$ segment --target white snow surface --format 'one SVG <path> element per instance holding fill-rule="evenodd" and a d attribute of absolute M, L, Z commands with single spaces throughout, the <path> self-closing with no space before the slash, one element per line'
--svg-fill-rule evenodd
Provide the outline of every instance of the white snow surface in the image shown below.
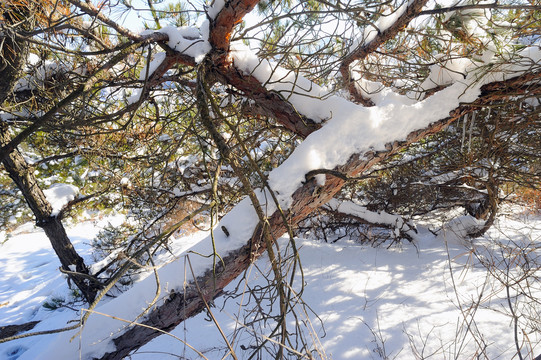
<path fill-rule="evenodd" d="M 223 8 L 225 5 L 225 0 L 213 0 L 212 3 L 207 10 L 207 15 L 208 13 L 209 18 L 214 20 L 219 13 Z"/>
<path fill-rule="evenodd" d="M 100 356 L 113 349 L 113 345 L 110 338 L 103 338 L 112 334 L 116 334 L 128 325 L 108 317 L 96 315 L 90 317 L 81 332 L 79 341 L 69 341 L 77 331 L 65 332 L 48 341 L 47 347 L 25 353 L 21 359 L 71 359 L 80 351 L 83 359 Z M 222 219 L 214 234 L 215 247 L 219 250 L 222 256 L 246 243 L 258 222 L 257 216 L 249 199 L 247 197 Z M 101 313 L 110 314 L 122 319 L 134 319 L 150 304 L 155 295 L 156 290 L 153 276 L 149 276 L 143 280 L 120 297 L 105 303 L 95 310 Z M 213 257 L 205 257 L 200 255 L 209 255 L 213 253 L 210 234 L 201 241 L 196 241 L 188 239 L 177 247 L 177 253 L 189 254 L 195 276 L 201 275 L 204 271 L 212 266 Z M 170 262 L 159 269 L 159 276 L 162 288 L 159 302 L 165 300 L 171 291 L 181 291 L 184 280 L 184 276 L 191 277 L 191 270 L 187 271 L 185 267 L 185 260 Z M 267 194 L 259 193 L 260 203 L 270 216 L 275 209 L 274 204 L 266 201 Z M 229 232 L 229 237 L 220 229 L 223 225 Z M 194 239 L 201 240 L 201 236 Z"/>
<path fill-rule="evenodd" d="M 475 329 L 485 341 L 487 358 L 511 358 L 515 351 L 512 322 L 506 307 L 504 288 L 488 280 L 489 270 L 473 259 L 470 253 L 472 244 L 488 257 L 495 242 L 539 251 L 538 243 L 541 239 L 541 219 L 535 217 L 526 219 L 499 218 L 498 229 L 491 230 L 485 239 L 477 239 L 467 247 L 455 240 L 461 235 L 446 231 L 436 237 L 421 226 L 419 244 L 387 249 L 362 246 L 348 240 L 329 245 L 313 239 L 296 239 L 305 275 L 304 300 L 318 316 L 309 311 L 307 316 L 300 312 L 301 328 L 307 332 L 309 319 L 315 336 L 308 343 L 332 360 L 397 358 L 402 359 L 417 359 L 415 352 L 423 350 L 425 354 L 435 353 L 434 358 L 472 359 L 476 343 L 468 332 L 471 313 L 465 320 L 459 308 L 467 308 L 481 297 L 483 305 L 475 311 Z M 65 280 L 57 270 L 59 264 L 44 234 L 27 226 L 0 246 L 0 325 L 15 324 L 35 320 L 42 320 L 33 331 L 63 327 L 80 316 L 67 308 L 49 312 L 41 306 L 46 299 L 69 297 Z M 27 338 L 0 344 L 0 360 L 26 360 L 88 359 L 111 349 L 110 338 L 126 324 L 94 313 L 81 335 L 70 341 L 75 332 Z M 241 360 L 248 356 L 253 339 L 240 323 L 253 307 L 246 296 L 235 299 L 217 299 L 212 311 Z M 204 313 L 188 320 L 171 334 L 185 341 L 211 359 L 221 359 L 226 352 L 225 345 L 217 329 Z M 180 260 L 167 264 L 160 272 L 162 294 L 166 295 L 184 281 L 186 251 L 209 251 L 208 237 L 204 232 L 174 240 L 170 247 Z M 103 304 L 98 311 L 130 320 L 146 307 L 146 302 L 154 296 L 156 285 L 152 275 L 124 294 Z M 132 355 L 133 360 L 196 359 L 197 355 L 177 339 L 165 335 L 157 338 Z M 83 222 L 68 228 L 68 233 L 88 263 L 91 250 L 86 246 L 108 220 Z M 249 227 L 236 230 L 236 225 L 242 225 L 241 216 L 252 217 L 253 212 L 243 205 L 244 212 L 237 212 L 227 223 L 232 239 Z M 530 349 L 537 356 L 541 351 L 541 333 L 531 333 L 522 355 L 530 359 Z M 252 288 L 266 283 L 257 269 L 253 266 L 246 274 L 247 282 Z M 191 252 L 190 260 L 197 268 L 207 261 Z M 257 261 L 257 267 L 265 271 L 271 269 L 268 260 L 264 257 Z M 219 246 L 228 241 L 219 229 L 215 232 Z M 225 289 L 232 292 L 240 280 L 240 289 L 245 287 L 239 278 Z M 254 329 L 259 333 L 268 334 L 271 328 L 260 325 Z M 280 248 L 285 249 L 288 240 L 282 238 Z"/>
<path fill-rule="evenodd" d="M 457 58 L 448 60 L 440 64 L 435 64 L 430 67 L 430 74 L 421 85 L 422 90 L 426 90 L 431 89 L 437 86 L 453 84 L 458 81 L 462 81 L 466 79 L 468 72 L 476 67 L 476 63 L 469 58 L 457 57 Z"/>
<path fill-rule="evenodd" d="M 75 186 L 70 184 L 57 183 L 50 185 L 49 189 L 43 190 L 43 192 L 51 205 L 53 209 L 51 216 L 57 216 L 61 210 L 71 201 L 74 200 L 79 192 L 79 189 Z"/>
<path fill-rule="evenodd" d="M 390 88 L 387 87 L 381 83 L 364 79 L 357 71 L 353 71 L 352 75 L 356 87 L 360 92 L 362 96 L 373 101 L 375 105 L 382 106 L 393 103 L 414 104 L 415 100 L 406 96 L 398 94 Z"/>

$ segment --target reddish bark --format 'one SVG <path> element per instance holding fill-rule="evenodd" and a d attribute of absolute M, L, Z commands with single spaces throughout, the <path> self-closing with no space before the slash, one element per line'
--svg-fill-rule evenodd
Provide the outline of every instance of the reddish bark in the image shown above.
<path fill-rule="evenodd" d="M 320 128 L 320 124 L 298 113 L 292 105 L 277 93 L 269 91 L 256 79 L 252 76 L 245 75 L 239 72 L 234 66 L 234 63 L 217 70 L 217 77 L 225 84 L 231 85 L 242 92 L 247 98 L 254 100 L 256 104 L 261 110 L 261 114 L 275 119 L 288 129 L 304 138 L 314 131 Z"/>
<path fill-rule="evenodd" d="M 220 58 L 219 64 L 227 63 L 227 55 L 229 51 L 229 45 L 234 27 L 241 22 L 243 17 L 252 10 L 259 1 L 260 0 L 234 0 L 230 1 L 226 1 L 223 8 L 211 23 L 209 41 L 213 49 L 222 56 Z"/>

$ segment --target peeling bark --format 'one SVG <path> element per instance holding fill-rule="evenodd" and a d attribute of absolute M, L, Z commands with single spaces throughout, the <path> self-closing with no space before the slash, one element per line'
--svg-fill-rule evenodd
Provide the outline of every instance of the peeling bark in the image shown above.
<path fill-rule="evenodd" d="M 221 55 L 216 59 L 218 60 L 217 64 L 224 64 L 230 60 L 227 57 L 229 50 L 229 46 L 233 30 L 236 25 L 241 22 L 243 17 L 253 9 L 260 0 L 233 0 L 231 1 L 226 1 L 223 8 L 211 23 L 209 41 L 215 52 Z"/>

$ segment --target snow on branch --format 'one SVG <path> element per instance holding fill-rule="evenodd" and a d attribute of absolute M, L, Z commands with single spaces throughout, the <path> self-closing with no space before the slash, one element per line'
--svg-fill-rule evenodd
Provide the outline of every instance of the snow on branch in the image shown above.
<path fill-rule="evenodd" d="M 231 53 L 235 67 L 244 74 L 252 76 L 258 80 L 270 92 L 279 94 L 284 99 L 290 102 L 299 113 L 310 119 L 315 123 L 319 123 L 326 119 L 332 117 L 331 111 L 327 108 L 327 104 L 320 100 L 330 97 L 330 90 L 313 83 L 309 80 L 293 71 L 283 68 L 267 60 L 262 60 L 246 46 L 239 42 L 231 43 Z"/>
<path fill-rule="evenodd" d="M 242 93 L 250 100 L 242 110 L 253 115 L 255 114 L 276 119 L 281 125 L 301 137 L 304 138 L 314 131 L 321 127 L 321 122 L 309 118 L 299 113 L 296 109 L 281 92 L 275 91 L 270 91 L 252 74 L 248 72 L 239 71 L 235 66 L 228 66 L 217 70 L 223 82 L 235 88 Z M 232 52 L 234 59 L 236 52 Z"/>
<path fill-rule="evenodd" d="M 42 191 L 46 197 L 47 201 L 51 204 L 52 210 L 51 216 L 57 216 L 64 208 L 69 202 L 74 200 L 79 192 L 79 190 L 76 186 L 69 184 L 56 183 L 48 187 L 50 188 Z"/>
<path fill-rule="evenodd" d="M 400 7 L 390 14 L 383 14 L 379 21 L 365 29 L 362 35 L 351 44 L 349 52 L 342 61 L 340 68 L 340 72 L 354 101 L 358 102 L 366 106 L 374 106 L 373 101 L 365 97 L 360 93 L 355 85 L 355 79 L 351 76 L 350 69 L 350 65 L 355 61 L 360 61 L 374 51 L 381 45 L 392 38 L 406 26 L 413 19 L 420 13 L 427 0 L 408 0 Z"/>
<path fill-rule="evenodd" d="M 256 62 L 252 61 L 243 61 L 245 71 L 251 70 L 259 80 L 267 77 L 266 86 L 271 89 L 280 89 L 289 88 L 289 100 L 299 112 L 309 117 L 316 116 L 318 120 L 328 119 L 323 127 L 306 138 L 283 164 L 269 175 L 269 181 L 273 189 L 278 193 L 283 207 L 288 208 L 291 203 L 291 195 L 304 181 L 306 172 L 318 169 L 333 169 L 344 163 L 354 154 L 363 154 L 372 150 L 377 151 L 385 149 L 385 144 L 406 140 L 407 135 L 416 130 L 425 128 L 432 123 L 445 118 L 462 103 L 472 103 L 481 93 L 481 87 L 490 82 L 506 80 L 512 74 L 530 71 L 532 65 L 500 65 L 495 72 L 479 73 L 478 69 L 470 69 L 463 81 L 457 82 L 427 99 L 413 103 L 396 101 L 390 101 L 384 105 L 370 108 L 360 106 L 335 95 L 322 98 L 322 89 L 314 84 L 310 88 L 300 76 L 293 85 L 289 80 L 293 75 L 284 76 L 283 71 L 267 62 Z M 529 56 L 532 62 L 539 62 L 541 51 L 538 47 L 523 50 L 524 56 Z M 235 65 L 240 61 L 239 57 L 235 57 Z M 287 93 L 281 92 L 286 97 Z"/>
<path fill-rule="evenodd" d="M 210 235 L 195 245 L 187 244 L 183 252 L 177 260 L 162 267 L 158 271 L 158 277 L 160 282 L 159 295 L 158 299 L 154 300 L 156 283 L 154 276 L 149 276 L 137 284 L 120 297 L 97 307 L 95 311 L 79 329 L 60 334 L 48 344 L 48 348 L 39 350 L 39 356 L 30 349 L 19 359 L 52 358 L 72 359 L 79 354 L 84 359 L 108 357 L 107 352 L 117 352 L 109 358 L 123 358 L 119 355 L 118 342 L 113 339 L 133 329 L 139 329 L 136 323 L 128 324 L 117 319 L 135 319 L 155 305 L 158 306 L 179 300 L 179 296 L 183 294 L 189 294 L 190 300 L 196 300 L 200 297 L 190 285 L 183 291 L 184 279 L 191 281 L 194 277 L 201 277 L 213 267 L 214 256 L 225 258 L 228 253 L 242 247 L 252 235 L 259 221 L 257 216 L 249 199 L 245 198 L 233 210 L 223 217 L 213 234 L 213 242 Z M 258 191 L 257 195 L 261 204 L 268 214 L 273 213 L 276 209 L 268 193 Z M 172 327 L 172 323 L 181 321 L 171 315 L 169 319 L 164 316 L 160 321 L 162 328 Z M 80 342 L 69 340 L 80 331 Z M 189 256 L 193 274 L 186 266 L 186 259 Z M 141 339 L 130 337 L 131 345 Z M 213 244 L 220 253 L 213 253 Z M 216 269 L 216 274 L 221 274 L 222 270 Z M 140 321 L 144 323 L 146 318 L 142 317 Z M 152 313 L 149 317 L 160 316 Z M 228 229 L 227 235 L 222 229 Z M 209 272 L 213 278 L 213 270 Z M 161 333 L 157 331 L 154 337 Z"/>
<path fill-rule="evenodd" d="M 347 56 L 344 60 L 344 63 L 350 63 L 355 60 L 359 60 L 363 58 L 380 45 L 391 38 L 395 36 L 397 32 L 403 29 L 421 10 L 427 1 L 414 0 L 410 0 L 405 2 L 398 8 L 392 11 L 388 9 L 381 14 L 381 16 L 375 23 L 367 25 L 361 36 L 356 38 L 349 47 L 349 52 Z"/>
<path fill-rule="evenodd" d="M 340 201 L 333 199 L 326 205 L 330 208 L 345 214 L 353 215 L 358 217 L 364 220 L 369 223 L 374 224 L 392 225 L 398 228 L 402 228 L 405 223 L 404 219 L 400 216 L 387 213 L 383 211 L 381 212 L 377 212 L 369 211 L 366 207 L 362 206 L 350 201 Z"/>
<path fill-rule="evenodd" d="M 208 21 L 204 21 L 200 28 L 184 26 L 178 27 L 168 26 L 155 31 L 143 31 L 140 36 L 146 37 L 158 35 L 167 39 L 166 45 L 173 55 L 164 52 L 160 52 L 154 55 L 152 59 L 142 70 L 138 79 L 145 82 L 145 86 L 135 91 L 127 100 L 128 104 L 138 103 L 143 97 L 145 91 L 159 82 L 159 78 L 165 74 L 177 61 L 191 65 L 195 65 L 201 62 L 206 55 L 211 49 L 208 39 L 209 24 Z M 146 84 L 151 80 L 152 84 Z"/>
<path fill-rule="evenodd" d="M 404 236 L 411 240 L 416 238 L 416 230 L 414 225 L 404 220 L 401 216 L 390 214 L 384 211 L 378 212 L 374 212 L 369 210 L 365 207 L 357 204 L 351 201 L 340 201 L 333 199 L 327 203 L 326 207 L 330 208 L 333 211 L 352 216 L 366 223 L 387 228 L 394 230 L 395 236 Z"/>
<path fill-rule="evenodd" d="M 119 359 L 148 341 L 173 327 L 202 309 L 201 296 L 208 300 L 218 296 L 223 287 L 241 273 L 254 257 L 265 249 L 258 235 L 258 218 L 249 199 L 245 198 L 217 224 L 214 233 L 214 244 L 226 267 L 213 271 L 213 245 L 209 238 L 200 242 L 194 247 L 187 245 L 179 259 L 162 267 L 158 272 L 160 284 L 158 301 L 153 301 L 155 285 L 154 277 L 150 277 L 137 284 L 123 296 L 112 300 L 96 309 L 99 313 L 113 315 L 117 318 L 93 314 L 82 328 L 80 341 L 68 342 L 75 332 L 64 333 L 48 342 L 48 349 L 39 348 L 39 354 L 30 349 L 21 356 L 21 360 L 35 358 L 39 355 L 45 358 L 72 358 L 78 354 L 85 358 Z M 443 125 L 407 136 L 408 127 L 417 130 L 425 123 L 448 118 L 449 107 L 439 111 L 432 107 L 443 106 L 446 102 L 443 93 L 456 98 L 453 104 L 458 104 L 460 94 L 468 95 L 467 100 L 474 101 L 480 93 L 480 85 L 474 86 L 471 94 L 464 88 L 457 89 L 453 85 L 428 99 L 443 97 L 435 103 L 426 104 L 426 100 L 417 107 L 405 110 L 397 106 L 402 111 L 415 112 L 425 120 L 410 126 L 406 126 L 398 138 L 407 138 L 410 142 L 429 133 L 438 131 Z M 313 185 L 296 183 L 295 200 L 291 209 L 293 224 L 306 216 L 310 209 L 307 204 L 326 202 L 342 187 L 344 181 L 339 179 L 342 183 L 327 181 L 324 188 L 315 196 Z M 347 142 L 352 138 L 341 141 L 339 137 L 322 138 L 329 137 L 336 128 L 328 124 L 314 134 L 322 133 L 310 142 L 311 136 L 294 153 L 311 153 L 325 155 L 324 150 L 330 153 L 343 148 L 354 150 Z M 380 134 L 393 133 L 388 126 L 397 126 L 397 122 L 371 124 L 363 123 L 369 127 L 363 130 L 362 119 L 336 119 L 328 122 L 338 121 L 351 130 L 356 128 L 355 137 L 364 130 L 381 140 L 388 138 Z M 285 230 L 282 220 L 268 192 L 258 191 L 258 199 L 269 216 L 269 224 L 274 236 L 280 236 Z M 287 182 L 306 171 L 305 163 L 297 167 L 289 160 L 270 173 L 276 185 L 276 174 L 283 174 Z M 344 209 L 368 219 L 384 223 L 403 224 L 399 218 L 389 214 L 373 214 L 351 206 Z M 192 285 L 183 289 L 184 274 L 188 280 L 193 279 L 191 272 L 187 272 L 185 257 L 190 256 L 195 276 L 202 289 L 206 284 L 209 291 L 203 294 L 195 293 Z M 345 173 L 354 173 L 372 165 L 374 161 L 360 161 L 350 156 L 344 167 Z M 116 319 L 136 319 L 143 312 L 149 312 L 138 321 L 151 326 L 155 329 L 138 327 L 134 322 L 130 325 Z M 362 112 L 355 112 L 355 116 L 370 116 L 376 109 L 353 105 Z M 349 102 L 334 98 L 326 100 L 329 105 L 343 106 Z M 361 126 L 347 127 L 350 122 L 361 121 Z M 437 115 L 422 115 L 428 111 L 436 111 Z M 386 112 L 396 115 L 390 107 Z M 362 136 L 363 142 L 370 139 Z M 374 131 L 381 126 L 381 132 Z M 342 157 L 350 154 L 347 150 Z M 206 258 L 199 255 L 211 255 Z M 355 108 L 347 107 L 346 111 Z M 222 228 L 228 229 L 227 233 Z"/>
<path fill-rule="evenodd" d="M 155 31 L 145 31 L 140 34 L 144 36 L 156 33 L 167 35 L 166 45 L 172 50 L 194 59 L 196 64 L 200 63 L 205 56 L 211 49 L 210 43 L 208 42 L 209 30 L 209 22 L 207 20 L 202 23 L 200 28 L 188 26 L 175 27 L 173 26 L 167 26 Z"/>
<path fill-rule="evenodd" d="M 312 209 L 326 202 L 343 186 L 344 179 L 320 179 L 319 184 L 305 182 L 305 174 L 313 170 L 342 168 L 346 174 L 360 173 L 382 159 L 384 155 L 375 160 L 366 158 L 365 153 L 380 151 L 390 155 L 396 148 L 386 149 L 386 144 L 398 142 L 404 147 L 417 139 L 437 131 L 446 124 L 451 112 L 460 107 L 462 103 L 472 103 L 481 96 L 484 84 L 507 79 L 506 71 L 513 71 L 514 76 L 522 72 L 531 71 L 532 63 L 538 65 L 541 53 L 538 48 L 531 50 L 529 66 L 500 66 L 497 72 L 481 74 L 475 68 L 468 72 L 463 80 L 458 81 L 427 99 L 412 104 L 396 100 L 374 107 L 366 108 L 335 95 L 295 73 L 281 68 L 268 61 L 259 59 L 247 49 L 233 44 L 231 53 L 236 69 L 258 80 L 268 91 L 290 102 L 299 114 L 324 126 L 309 135 L 284 163 L 270 173 L 269 182 L 282 207 L 290 210 L 292 225 Z M 152 276 L 137 284 L 124 295 L 99 307 L 97 311 L 130 321 L 136 318 L 162 330 L 168 331 L 189 316 L 201 309 L 201 295 L 191 287 L 184 289 L 184 278 L 209 281 L 205 298 L 211 299 L 219 294 L 224 285 L 235 278 L 264 246 L 257 237 L 259 220 L 249 199 L 246 198 L 221 220 L 212 236 L 193 247 L 187 246 L 179 259 L 162 267 L 158 272 L 160 283 L 158 300 L 154 301 L 156 282 Z M 82 326 L 79 341 L 68 342 L 74 333 L 61 334 L 37 355 L 30 349 L 22 355 L 21 359 L 45 358 L 104 357 L 107 352 L 115 353 L 108 358 L 120 358 L 161 332 L 154 329 L 137 332 L 135 323 L 128 325 L 113 318 L 95 314 Z M 220 8 L 210 26 L 210 46 L 218 51 L 227 49 L 232 27 L 257 2 L 237 0 L 229 2 Z M 282 235 L 285 227 L 268 192 L 258 191 L 258 198 L 269 217 L 269 226 L 274 235 Z M 166 30 L 169 42 L 172 36 L 180 35 L 177 42 L 185 52 L 187 43 L 204 39 L 204 32 L 190 34 L 191 30 Z M 400 220 L 389 214 L 372 214 L 357 208 L 348 208 L 357 214 L 372 220 L 398 224 Z M 147 71 L 154 77 L 167 70 L 170 57 L 166 56 L 160 63 L 152 64 L 153 72 Z M 212 265 L 218 254 L 224 259 L 225 271 L 217 271 Z M 399 19 L 404 19 L 414 5 L 422 7 L 424 0 L 414 0 Z M 190 257 L 195 274 L 188 273 L 185 264 L 186 255 Z M 119 348 L 124 340 L 137 344 L 129 348 Z M 397 21 L 385 31 L 399 28 Z M 383 39 L 378 36 L 369 44 L 375 44 Z M 191 310 L 185 315 L 178 309 Z M 352 62 L 359 57 L 351 56 Z"/>

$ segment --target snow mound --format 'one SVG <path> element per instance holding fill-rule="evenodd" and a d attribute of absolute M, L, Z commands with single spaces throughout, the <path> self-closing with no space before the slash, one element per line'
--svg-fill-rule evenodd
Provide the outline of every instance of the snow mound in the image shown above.
<path fill-rule="evenodd" d="M 49 189 L 43 191 L 47 199 L 50 203 L 53 209 L 51 216 L 57 216 L 62 209 L 71 201 L 75 199 L 77 194 L 79 193 L 79 189 L 75 186 L 70 184 L 56 183 L 51 185 Z"/>

